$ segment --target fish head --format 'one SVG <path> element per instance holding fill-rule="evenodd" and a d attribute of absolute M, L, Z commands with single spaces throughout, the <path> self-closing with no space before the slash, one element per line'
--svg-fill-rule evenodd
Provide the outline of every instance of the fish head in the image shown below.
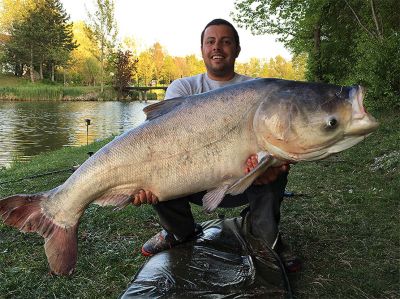
<path fill-rule="evenodd" d="M 289 81 L 290 83 L 271 92 L 259 105 L 255 114 L 253 125 L 259 146 L 274 156 L 280 159 L 293 162 L 305 160 L 318 160 L 351 147 L 361 141 L 378 127 L 378 123 L 373 116 L 367 113 L 363 105 L 364 89 L 360 86 L 351 86 L 347 87 L 318 83 L 310 83 Z"/>

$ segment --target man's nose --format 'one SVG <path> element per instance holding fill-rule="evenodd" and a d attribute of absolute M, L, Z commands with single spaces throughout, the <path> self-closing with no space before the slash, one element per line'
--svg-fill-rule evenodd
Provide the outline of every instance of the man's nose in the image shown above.
<path fill-rule="evenodd" d="M 220 41 L 216 41 L 213 46 L 214 46 L 213 49 L 214 50 L 220 50 L 222 47 L 222 42 Z"/>

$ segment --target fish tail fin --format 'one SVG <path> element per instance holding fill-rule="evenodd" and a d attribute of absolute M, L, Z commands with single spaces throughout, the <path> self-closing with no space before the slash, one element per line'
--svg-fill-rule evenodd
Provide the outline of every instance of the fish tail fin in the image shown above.
<path fill-rule="evenodd" d="M 69 275 L 74 271 L 77 259 L 77 232 L 78 222 L 73 226 L 67 227 L 63 227 L 54 222 L 51 218 L 44 213 L 41 206 L 41 201 L 48 197 L 43 193 L 28 195 L 21 194 L 15 195 L 0 200 L 0 216 L 5 224 L 15 227 L 24 232 L 36 232 L 45 238 L 45 250 L 49 265 L 52 273 L 60 275 Z"/>
<path fill-rule="evenodd" d="M 39 219 L 42 215 L 40 203 L 42 199 L 43 195 L 41 194 L 34 194 L 30 195 L 20 194 L 18 195 L 14 195 L 0 200 L 0 216 L 5 224 L 15 227 L 25 232 L 36 232 L 39 226 Z"/>
<path fill-rule="evenodd" d="M 78 224 L 75 224 L 74 226 L 66 228 L 60 227 L 53 223 L 53 230 L 50 236 L 45 239 L 45 251 L 48 261 L 51 272 L 58 275 L 70 275 L 74 272 L 77 260 L 77 253 L 78 249 L 77 242 L 77 232 Z"/>

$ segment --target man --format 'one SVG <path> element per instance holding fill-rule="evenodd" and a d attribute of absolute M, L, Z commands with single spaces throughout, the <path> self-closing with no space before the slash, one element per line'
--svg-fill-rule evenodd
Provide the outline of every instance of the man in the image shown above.
<path fill-rule="evenodd" d="M 168 87 L 165 98 L 167 99 L 201 93 L 225 86 L 242 82 L 253 79 L 253 78 L 235 73 L 234 69 L 235 61 L 241 51 L 239 36 L 232 24 L 222 19 L 215 19 L 206 25 L 201 35 L 201 50 L 207 73 L 176 80 Z M 255 237 L 263 240 L 280 254 L 287 270 L 291 272 L 299 268 L 299 260 L 288 253 L 280 238 L 278 226 L 280 218 L 280 205 L 287 181 L 288 165 L 277 168 L 271 168 L 255 181 L 256 182 L 242 194 L 235 196 L 228 196 L 221 202 L 220 207 L 231 207 L 249 203 L 249 208 L 245 210 L 250 226 L 250 231 Z M 142 248 L 142 254 L 150 256 L 162 251 L 199 236 L 202 232 L 201 226 L 195 223 L 190 206 L 190 202 L 200 204 L 204 193 L 199 193 L 176 200 L 157 203 L 157 198 L 148 190 L 142 190 L 134 197 L 134 204 L 139 205 L 143 203 L 153 203 L 164 229 L 146 242 Z M 257 155 L 252 155 L 248 160 L 243 173 L 247 173 L 258 164 Z"/>

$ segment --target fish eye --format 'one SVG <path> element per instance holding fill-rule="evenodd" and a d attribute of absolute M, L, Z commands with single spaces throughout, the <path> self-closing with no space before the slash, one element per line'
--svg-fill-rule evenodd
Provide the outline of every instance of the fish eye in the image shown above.
<path fill-rule="evenodd" d="M 329 118 L 327 121 L 326 126 L 327 129 L 333 129 L 337 127 L 338 125 L 338 120 L 336 118 L 332 117 L 333 118 Z"/>

